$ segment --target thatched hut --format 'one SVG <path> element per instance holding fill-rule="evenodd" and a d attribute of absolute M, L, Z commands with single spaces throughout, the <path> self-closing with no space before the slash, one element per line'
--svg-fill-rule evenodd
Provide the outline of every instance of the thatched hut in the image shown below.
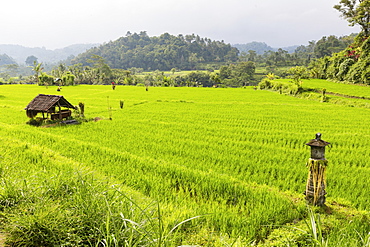
<path fill-rule="evenodd" d="M 62 96 L 58 95 L 49 95 L 39 94 L 29 103 L 25 109 L 26 113 L 29 118 L 34 118 L 38 113 L 42 113 L 43 119 L 48 118 L 49 114 L 52 120 L 58 119 L 62 119 L 71 116 L 71 110 L 76 108 L 70 103 Z M 45 116 L 46 113 L 46 117 Z"/>

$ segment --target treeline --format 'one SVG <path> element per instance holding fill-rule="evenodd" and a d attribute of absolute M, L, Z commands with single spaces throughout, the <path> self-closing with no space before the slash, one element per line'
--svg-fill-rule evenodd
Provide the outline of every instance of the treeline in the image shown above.
<path fill-rule="evenodd" d="M 182 35 L 174 36 L 167 33 L 163 34 L 158 37 L 149 37 L 144 31 L 138 34 L 128 33 L 125 37 L 91 49 L 75 58 L 72 63 L 65 61 L 51 68 L 45 64 L 37 63 L 37 57 L 31 56 L 27 58 L 28 70 L 33 72 L 33 76 L 23 77 L 16 77 L 22 69 L 15 64 L 0 66 L 0 83 L 35 83 L 42 85 L 60 84 L 65 85 L 88 84 L 109 84 L 113 82 L 125 85 L 178 86 L 201 86 L 236 87 L 250 85 L 257 85 L 266 75 L 271 74 L 283 78 L 291 76 L 289 69 L 293 67 L 302 66 L 310 69 L 304 73 L 316 78 L 328 78 L 332 79 L 338 76 L 339 80 L 348 80 L 352 82 L 366 75 L 357 76 L 359 72 L 351 72 L 352 77 L 346 76 L 349 67 L 359 60 L 362 39 L 358 39 L 354 44 L 355 34 L 341 37 L 332 36 L 324 37 L 317 42 L 312 41 L 306 46 L 298 46 L 293 54 L 281 48 L 274 51 L 265 51 L 262 55 L 253 50 L 239 54 L 238 50 L 222 41 L 213 41 L 207 38 L 202 38 L 197 35 Z M 193 70 L 193 73 L 178 73 L 184 70 Z M 341 58 L 348 58 L 344 64 Z M 332 56 L 332 54 L 343 54 Z"/>
<path fill-rule="evenodd" d="M 181 35 L 176 36 L 165 33 L 157 37 L 149 37 L 144 30 L 138 34 L 128 32 L 126 36 L 97 47 L 91 49 L 77 56 L 77 57 L 71 61 L 75 64 L 91 65 L 88 61 L 92 55 L 98 55 L 105 59 L 107 63 L 111 68 L 120 69 L 125 69 L 134 67 L 144 69 L 145 71 L 164 70 L 170 70 L 173 68 L 184 70 L 189 70 L 206 69 L 207 66 L 218 66 L 225 63 L 236 62 L 238 59 L 238 49 L 234 48 L 230 44 L 226 44 L 222 41 L 216 41 L 206 38 L 202 38 L 197 35 Z"/>
<path fill-rule="evenodd" d="M 270 51 L 277 51 L 278 49 L 279 48 L 274 48 L 270 46 L 263 42 L 258 42 L 255 41 L 244 44 L 234 44 L 231 46 L 236 47 L 242 54 L 242 52 L 246 52 L 246 53 L 250 50 L 252 50 L 256 52 L 257 54 L 261 55 L 265 52 Z M 289 52 L 289 53 L 293 53 L 298 46 L 299 45 L 293 45 L 295 46 L 284 47 L 280 47 L 283 49 Z"/>
<path fill-rule="evenodd" d="M 258 54 L 258 52 L 254 50 L 244 51 L 240 53 L 239 60 L 242 61 L 251 61 L 255 62 L 257 67 L 265 67 L 273 71 L 274 68 L 290 66 L 307 66 L 313 61 L 320 58 L 331 55 L 344 49 L 353 43 L 356 34 L 351 34 L 351 35 L 339 37 L 332 35 L 327 37 L 325 36 L 316 42 L 317 41 L 310 41 L 308 45 L 302 45 L 297 47 L 293 53 L 290 53 L 286 50 L 280 48 L 275 51 L 271 50 L 264 51 L 263 54 Z"/>
<path fill-rule="evenodd" d="M 355 41 L 345 49 L 330 56 L 325 56 L 312 62 L 309 67 L 311 73 L 315 78 L 328 79 L 334 80 L 340 82 L 357 83 L 361 83 L 370 84 L 370 42 L 369 37 L 364 34 L 362 31 L 355 39 Z"/>
<path fill-rule="evenodd" d="M 259 84 L 259 88 L 276 90 L 281 93 L 294 94 L 294 95 L 303 91 L 301 79 L 308 78 L 327 79 L 333 81 L 342 83 L 363 84 L 370 85 L 370 37 L 362 30 L 354 39 L 353 41 L 349 43 L 350 39 L 345 39 L 349 44 L 340 51 L 340 47 L 328 46 L 322 45 L 316 50 L 322 52 L 320 57 L 312 60 L 307 66 L 295 66 L 286 71 L 288 76 L 293 81 L 287 82 L 275 81 L 274 79 L 276 78 L 274 74 L 268 74 Z M 325 89 L 323 89 L 322 101 L 326 101 Z"/>
<path fill-rule="evenodd" d="M 35 73 L 33 77 L 33 83 L 45 86 L 53 85 L 66 86 L 82 84 L 110 84 L 121 85 L 152 86 L 162 86 L 167 87 L 176 86 L 199 87 L 237 87 L 251 85 L 257 83 L 254 79 L 255 69 L 255 64 L 252 62 L 240 62 L 233 64 L 222 66 L 219 71 L 195 71 L 182 73 L 172 68 L 170 72 L 157 70 L 150 72 L 145 72 L 140 68 L 131 68 L 130 70 L 116 69 L 112 69 L 107 65 L 102 57 L 94 55 L 88 61 L 92 66 L 85 66 L 81 64 L 76 64 L 68 66 L 61 64 L 48 73 L 43 72 L 42 64 L 34 64 L 33 69 Z"/>

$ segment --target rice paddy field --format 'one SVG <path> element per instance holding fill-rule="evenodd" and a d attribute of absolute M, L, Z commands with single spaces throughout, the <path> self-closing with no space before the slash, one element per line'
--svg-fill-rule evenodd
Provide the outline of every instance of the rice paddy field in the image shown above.
<path fill-rule="evenodd" d="M 218 88 L 152 87 L 146 92 L 144 87 L 118 86 L 114 90 L 109 86 L 79 86 L 63 87 L 61 92 L 57 92 L 55 87 L 41 87 L 34 85 L 0 85 L 0 216 L 1 238 L 11 246 L 252 246 L 370 246 L 370 234 L 370 164 L 370 109 L 361 105 L 341 105 L 294 97 L 269 91 L 255 90 L 251 87 L 241 88 Z M 85 121 L 78 125 L 36 127 L 26 124 L 28 120 L 24 108 L 38 94 L 62 94 L 72 105 L 85 104 Z M 322 139 L 331 143 L 326 149 L 326 157 L 329 162 L 327 170 L 327 202 L 324 208 L 313 207 L 315 222 L 310 221 L 303 193 L 305 189 L 308 171 L 306 165 L 311 149 L 305 143 L 314 138 L 317 132 L 322 133 Z M 316 80 L 304 82 L 314 88 L 323 86 L 327 91 L 360 97 L 370 95 L 370 88 Z M 312 228 L 319 229 L 319 237 L 312 233 Z"/>

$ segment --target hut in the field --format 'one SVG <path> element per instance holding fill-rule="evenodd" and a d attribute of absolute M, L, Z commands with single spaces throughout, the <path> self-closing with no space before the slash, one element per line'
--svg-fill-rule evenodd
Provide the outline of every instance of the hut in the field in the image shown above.
<path fill-rule="evenodd" d="M 70 103 L 62 96 L 58 95 L 49 95 L 39 94 L 29 103 L 25 109 L 26 113 L 29 118 L 33 118 L 37 116 L 37 114 L 41 113 L 43 118 L 45 119 L 50 117 L 53 120 L 66 118 L 71 116 L 71 110 L 76 108 Z"/>

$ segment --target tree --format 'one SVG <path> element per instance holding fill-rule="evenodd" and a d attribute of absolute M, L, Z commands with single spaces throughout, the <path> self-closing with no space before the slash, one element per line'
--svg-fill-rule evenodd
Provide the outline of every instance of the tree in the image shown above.
<path fill-rule="evenodd" d="M 257 55 L 256 51 L 250 50 L 248 50 L 248 61 L 250 61 L 255 62 L 256 60 Z"/>
<path fill-rule="evenodd" d="M 10 72 L 8 73 L 12 76 L 14 76 L 18 73 L 19 67 L 19 65 L 17 64 L 9 64 L 5 66 L 7 72 L 8 71 Z"/>
<path fill-rule="evenodd" d="M 31 66 L 35 63 L 38 63 L 38 58 L 32 55 L 30 56 L 28 56 L 25 61 L 25 62 L 27 66 Z"/>
<path fill-rule="evenodd" d="M 348 21 L 350 26 L 359 25 L 364 33 L 365 36 L 368 37 L 370 33 L 370 0 L 341 0 L 339 4 L 334 6 L 334 8 L 341 12 L 341 16 Z"/>
<path fill-rule="evenodd" d="M 61 78 L 64 73 L 65 73 L 67 69 L 65 64 L 61 63 L 51 71 L 51 73 L 52 75 L 58 78 Z"/>
<path fill-rule="evenodd" d="M 229 79 L 231 78 L 231 71 L 229 67 L 230 66 L 221 66 L 219 72 L 219 76 L 220 80 Z"/>
<path fill-rule="evenodd" d="M 323 36 L 319 41 L 317 41 L 315 46 L 314 47 L 314 54 L 316 58 L 320 58 L 325 56 L 329 56 L 335 53 L 339 52 L 344 49 L 351 43 L 351 39 L 347 36 L 348 37 L 341 37 L 339 38 L 333 35 L 328 36 L 330 37 Z"/>
<path fill-rule="evenodd" d="M 255 63 L 251 61 L 246 61 L 248 62 L 240 62 L 236 64 L 231 64 L 228 66 L 223 66 L 220 68 L 219 75 L 219 80 L 224 84 L 228 86 L 245 86 L 253 82 L 254 78 L 255 68 Z"/>
<path fill-rule="evenodd" d="M 75 64 L 68 67 L 68 71 L 72 73 L 75 77 L 74 84 L 79 84 L 83 82 L 84 80 L 84 76 L 85 76 L 84 72 L 85 68 L 81 65 L 83 64 Z"/>
<path fill-rule="evenodd" d="M 255 73 L 255 66 L 254 62 L 250 61 L 246 62 L 241 62 L 233 66 L 233 70 L 232 73 L 234 78 L 237 83 L 236 85 L 239 86 L 245 86 L 252 82 L 254 73 Z"/>
<path fill-rule="evenodd" d="M 211 80 L 210 82 L 210 77 L 208 73 L 197 71 L 196 72 L 192 72 L 187 75 L 186 78 L 187 81 L 191 82 L 192 85 L 209 87 L 213 86 L 213 82 Z"/>
<path fill-rule="evenodd" d="M 303 66 L 294 66 L 296 67 L 291 67 L 287 72 L 290 76 L 290 77 L 296 85 L 300 87 L 301 85 L 301 79 L 306 78 L 308 77 L 307 73 L 307 69 Z"/>
<path fill-rule="evenodd" d="M 38 77 L 38 83 L 41 87 L 41 85 L 45 85 L 46 87 L 53 84 L 54 80 L 54 77 L 47 74 L 43 72 L 41 72 L 41 73 Z"/>
<path fill-rule="evenodd" d="M 37 63 L 35 60 L 33 63 L 33 66 L 32 70 L 34 71 L 35 75 L 34 75 L 36 79 L 37 84 L 41 83 L 40 82 L 39 75 L 41 73 L 44 68 L 43 66 L 42 68 L 42 63 Z"/>
<path fill-rule="evenodd" d="M 61 79 L 62 79 L 64 85 L 74 85 L 75 77 L 75 75 L 74 75 L 70 72 L 69 71 L 67 72 L 63 75 Z"/>
<path fill-rule="evenodd" d="M 99 70 L 88 67 L 85 67 L 83 73 L 83 81 L 81 82 L 88 84 L 96 84 L 95 81 L 98 76 L 98 71 Z"/>
<path fill-rule="evenodd" d="M 215 82 L 213 83 L 217 85 L 216 86 L 221 83 L 221 81 L 218 73 L 213 72 L 213 73 L 210 74 L 210 78 L 211 82 Z"/>
<path fill-rule="evenodd" d="M 105 59 L 103 57 L 93 54 L 90 59 L 87 60 L 88 63 L 93 64 L 93 66 L 97 71 L 98 76 L 97 78 L 99 82 L 99 84 L 101 83 L 105 83 L 105 84 L 109 83 L 109 80 L 111 80 L 112 74 L 112 72 L 108 64 L 105 63 Z"/>

